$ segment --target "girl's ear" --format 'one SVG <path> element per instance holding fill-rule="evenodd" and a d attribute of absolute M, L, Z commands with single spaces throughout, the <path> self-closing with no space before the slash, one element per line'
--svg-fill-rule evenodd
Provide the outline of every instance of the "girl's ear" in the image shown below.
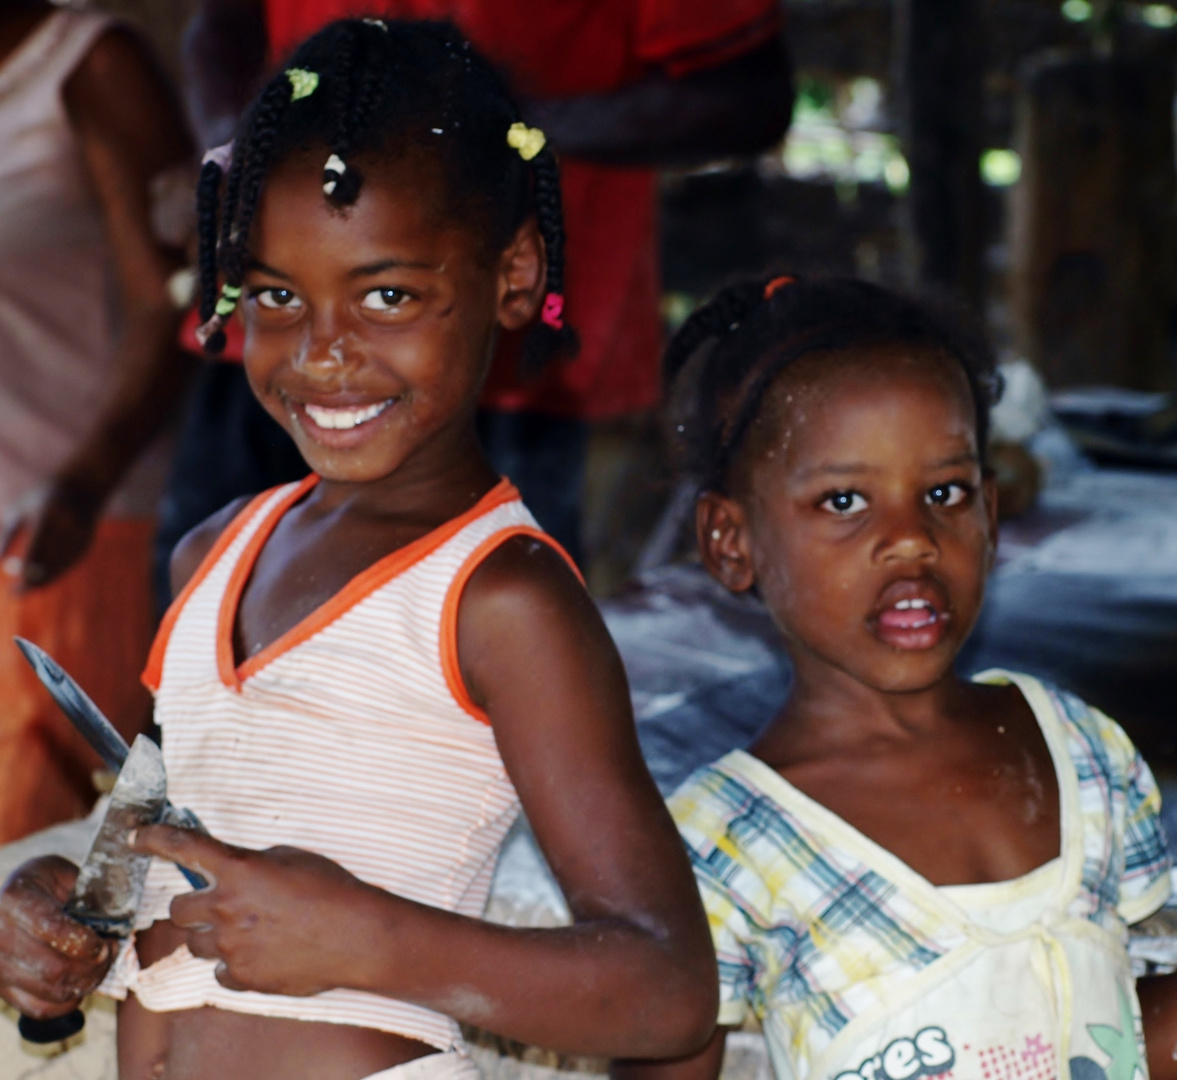
<path fill-rule="evenodd" d="M 705 491 L 699 496 L 696 508 L 697 541 L 703 564 L 710 574 L 730 591 L 736 593 L 748 591 L 755 585 L 755 574 L 751 559 L 746 516 L 742 507 L 729 497 L 716 492 Z"/>
<path fill-rule="evenodd" d="M 498 287 L 498 322 L 504 328 L 510 330 L 519 329 L 533 320 L 543 299 L 547 273 L 545 249 L 535 218 L 529 218 L 518 230 L 500 257 Z"/>

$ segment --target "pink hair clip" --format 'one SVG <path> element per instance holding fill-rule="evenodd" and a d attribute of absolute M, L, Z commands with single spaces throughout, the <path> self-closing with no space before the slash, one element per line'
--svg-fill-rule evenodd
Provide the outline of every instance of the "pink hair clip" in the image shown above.
<path fill-rule="evenodd" d="M 564 325 L 562 317 L 564 302 L 564 297 L 557 293 L 548 293 L 545 298 L 541 318 L 543 323 L 557 330 L 563 329 Z"/>

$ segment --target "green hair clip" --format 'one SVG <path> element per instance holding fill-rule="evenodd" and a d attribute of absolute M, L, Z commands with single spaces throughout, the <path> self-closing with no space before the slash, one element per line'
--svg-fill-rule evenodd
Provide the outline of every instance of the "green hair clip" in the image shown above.
<path fill-rule="evenodd" d="M 317 89 L 319 82 L 319 77 L 318 73 L 306 69 L 293 68 L 286 69 L 285 73 L 291 84 L 292 89 L 291 102 L 310 96 Z"/>
<path fill-rule="evenodd" d="M 218 300 L 215 307 L 215 314 L 224 317 L 231 315 L 235 310 L 242 291 L 240 287 L 224 284 L 221 290 L 221 296 Z"/>

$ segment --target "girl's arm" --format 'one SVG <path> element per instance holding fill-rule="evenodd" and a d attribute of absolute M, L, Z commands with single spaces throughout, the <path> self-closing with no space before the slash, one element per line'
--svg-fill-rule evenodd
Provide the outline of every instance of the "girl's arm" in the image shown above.
<path fill-rule="evenodd" d="M 727 1027 L 717 1027 L 709 1040 L 702 1049 L 686 1057 L 664 1060 L 616 1060 L 611 1063 L 610 1074 L 612 1080 L 717 1080 L 722 1070 L 727 1031 Z"/>
<path fill-rule="evenodd" d="M 461 601 L 458 636 L 462 673 L 471 695 L 490 715 L 502 757 L 576 922 L 568 928 L 516 930 L 426 907 L 365 885 L 329 861 L 291 848 L 249 853 L 194 835 L 163 829 L 143 830 L 142 849 L 199 869 L 217 882 L 214 888 L 175 899 L 171 919 L 189 930 L 188 947 L 197 955 L 220 959 L 219 979 L 229 987 L 304 994 L 330 987 L 351 987 L 412 1001 L 512 1038 L 574 1053 L 659 1058 L 693 1053 L 711 1034 L 717 1013 L 717 975 L 708 929 L 683 845 L 640 755 L 623 668 L 594 604 L 557 553 L 531 538 L 514 538 L 489 557 L 473 576 Z"/>
<path fill-rule="evenodd" d="M 154 238 L 151 221 L 151 182 L 164 168 L 189 161 L 191 148 L 179 103 L 142 42 L 128 31 L 116 28 L 103 35 L 64 86 L 63 98 L 85 169 L 100 205 L 117 277 L 120 330 L 111 396 L 90 435 L 61 470 L 6 521 L 1 555 L 19 538 L 26 540 L 22 584 L 26 589 L 49 583 L 84 554 L 105 503 L 136 458 L 168 419 L 184 384 L 188 365 L 174 341 L 181 314 L 168 295 L 168 277 L 183 263 L 176 252 L 169 252 Z"/>
<path fill-rule="evenodd" d="M 1177 1080 L 1177 974 L 1147 977 L 1137 980 L 1137 990 L 1140 1001 L 1148 1061 L 1149 1077 L 1153 1080 Z"/>

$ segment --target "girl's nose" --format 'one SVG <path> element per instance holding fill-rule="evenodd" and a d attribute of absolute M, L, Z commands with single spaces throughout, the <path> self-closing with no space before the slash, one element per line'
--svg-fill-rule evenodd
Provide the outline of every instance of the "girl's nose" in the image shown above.
<path fill-rule="evenodd" d="M 927 515 L 916 510 L 904 510 L 890 514 L 884 521 L 876 549 L 876 557 L 886 561 L 931 562 L 938 558 L 940 549 Z"/>
<path fill-rule="evenodd" d="M 314 373 L 333 373 L 347 366 L 349 362 L 349 351 L 344 334 L 338 327 L 328 323 L 316 326 L 312 325 L 305 337 L 295 361 L 295 366 L 309 374 Z"/>

